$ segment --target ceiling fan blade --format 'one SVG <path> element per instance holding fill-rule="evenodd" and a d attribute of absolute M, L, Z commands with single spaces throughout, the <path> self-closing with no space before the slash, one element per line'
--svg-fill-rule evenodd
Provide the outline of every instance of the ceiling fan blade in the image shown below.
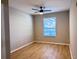
<path fill-rule="evenodd" d="M 51 10 L 43 10 L 44 12 L 49 11 L 53 11 Z"/>
<path fill-rule="evenodd" d="M 33 9 L 31 10 L 39 10 L 37 9 L 31 8 Z"/>
<path fill-rule="evenodd" d="M 39 12 L 34 12 L 37 13 Z"/>

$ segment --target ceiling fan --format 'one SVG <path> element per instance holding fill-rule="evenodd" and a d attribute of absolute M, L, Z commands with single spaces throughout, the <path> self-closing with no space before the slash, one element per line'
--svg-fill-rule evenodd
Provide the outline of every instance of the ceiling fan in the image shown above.
<path fill-rule="evenodd" d="M 48 10 L 44 9 L 47 7 L 40 6 L 39 9 L 32 8 L 32 10 L 33 10 L 37 11 L 34 13 L 40 12 L 41 13 L 51 11 L 53 10 Z"/>

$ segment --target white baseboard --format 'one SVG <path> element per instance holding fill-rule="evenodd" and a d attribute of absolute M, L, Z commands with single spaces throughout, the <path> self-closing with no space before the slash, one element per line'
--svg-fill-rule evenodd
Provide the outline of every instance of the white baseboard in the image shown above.
<path fill-rule="evenodd" d="M 28 43 L 18 48 L 11 51 L 10 53 L 12 53 L 16 51 L 25 47 L 35 42 L 38 43 L 46 43 L 53 44 L 64 45 L 68 45 L 69 47 L 69 44 L 64 43 L 60 43 L 48 42 L 38 41 L 35 41 Z"/>
<path fill-rule="evenodd" d="M 73 59 L 72 53 L 70 45 L 69 46 L 71 58 L 72 59 Z"/>
<path fill-rule="evenodd" d="M 69 44 L 65 43 L 61 43 L 49 42 L 38 41 L 34 41 L 34 42 L 39 43 L 47 43 L 52 44 L 63 45 L 68 45 L 69 47 Z"/>
<path fill-rule="evenodd" d="M 18 48 L 11 51 L 10 53 L 12 53 L 16 51 L 25 47 L 35 42 L 31 42 L 29 43 L 28 43 Z"/>

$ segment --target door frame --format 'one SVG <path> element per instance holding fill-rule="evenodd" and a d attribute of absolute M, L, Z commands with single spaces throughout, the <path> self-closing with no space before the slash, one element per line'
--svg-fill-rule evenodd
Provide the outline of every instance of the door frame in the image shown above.
<path fill-rule="evenodd" d="M 2 7 L 1 12 L 1 59 L 10 59 L 10 37 L 9 24 L 9 9 L 8 0 L 1 0 L 1 9 Z"/>

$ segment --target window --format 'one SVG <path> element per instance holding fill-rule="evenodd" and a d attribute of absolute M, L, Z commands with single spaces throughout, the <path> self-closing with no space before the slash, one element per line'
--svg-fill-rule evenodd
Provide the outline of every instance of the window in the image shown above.
<path fill-rule="evenodd" d="M 44 29 L 43 30 L 43 35 L 46 36 L 56 36 L 56 17 L 51 17 L 53 18 L 44 18 L 43 25 Z"/>

